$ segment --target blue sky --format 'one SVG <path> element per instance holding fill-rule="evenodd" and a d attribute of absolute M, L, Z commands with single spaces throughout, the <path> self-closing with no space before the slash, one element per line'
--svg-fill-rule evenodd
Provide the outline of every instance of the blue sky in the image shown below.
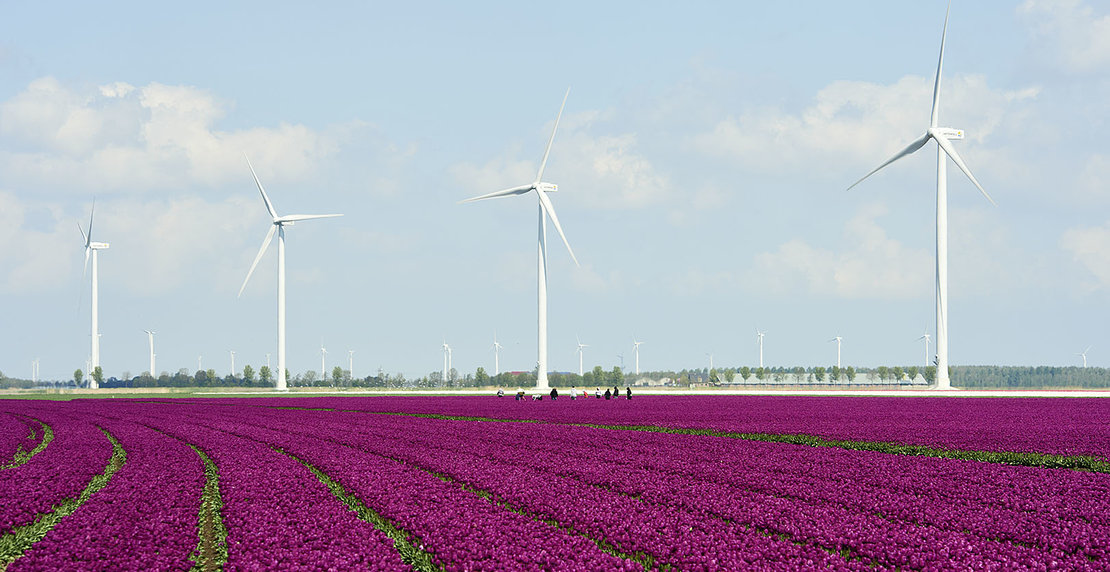
<path fill-rule="evenodd" d="M 845 187 L 921 134 L 927 123 L 945 3 L 572 3 L 555 6 L 514 3 L 333 3 L 324 9 L 292 3 L 194 3 L 185 14 L 147 3 L 6 6 L 0 34 L 0 371 L 25 378 L 37 356 L 44 378 L 63 378 L 85 363 L 89 350 L 89 298 L 77 225 L 97 198 L 95 238 L 112 244 L 100 257 L 102 360 L 108 376 L 147 369 L 146 329 L 157 330 L 158 370 L 229 369 L 229 349 L 257 368 L 275 348 L 276 248 L 267 254 L 241 298 L 235 296 L 269 223 L 241 154 L 248 153 L 279 212 L 344 212 L 345 218 L 299 224 L 288 231 L 289 368 L 296 373 L 319 368 L 321 342 L 329 349 L 328 366 L 342 365 L 353 348 L 356 376 L 383 370 L 415 377 L 440 368 L 442 340 L 452 345 L 458 370 L 491 369 L 493 332 L 505 346 L 502 369 L 530 369 L 535 363 L 535 203 L 530 197 L 457 205 L 459 199 L 531 181 L 566 87 L 572 88 L 544 178 L 561 186 L 553 201 L 581 267 L 554 241 L 550 246 L 550 362 L 553 370 L 576 370 L 575 335 L 587 344 L 586 364 L 631 366 L 632 337 L 642 339 L 642 369 L 698 367 L 757 363 L 756 329 L 764 329 L 767 365 L 829 365 L 835 361 L 834 335 L 844 336 L 843 362 L 863 366 L 922 362 L 921 333 L 933 330 L 935 146 L 898 162 L 848 193 Z M 1110 4 L 1087 1 L 1030 0 L 1023 2 L 956 2 L 952 8 L 942 89 L 941 122 L 967 131 L 959 152 L 999 205 L 993 208 L 954 168 L 949 168 L 951 361 L 955 364 L 1068 365 L 1089 344 L 1091 365 L 1110 366 L 1110 341 L 1102 317 L 1110 297 L 1110 147 L 1105 136 L 1110 97 Z"/>

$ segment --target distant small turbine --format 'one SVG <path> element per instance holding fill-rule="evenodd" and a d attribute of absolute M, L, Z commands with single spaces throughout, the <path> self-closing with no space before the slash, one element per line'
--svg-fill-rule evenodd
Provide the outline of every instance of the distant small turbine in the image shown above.
<path fill-rule="evenodd" d="M 236 374 L 235 359 L 235 350 L 229 350 L 230 357 L 231 375 L 234 378 Z"/>
<path fill-rule="evenodd" d="M 1089 345 L 1083 352 L 1075 354 L 1082 357 L 1083 368 L 1087 368 L 1087 352 L 1093 347 Z"/>
<path fill-rule="evenodd" d="M 583 361 L 583 349 L 590 346 L 581 343 L 580 338 L 579 340 L 576 335 L 577 345 L 577 352 L 579 356 L 579 376 L 584 376 Z"/>
<path fill-rule="evenodd" d="M 354 350 L 348 350 L 349 364 L 348 373 L 352 379 L 354 378 L 353 367 L 353 356 L 355 352 Z"/>
<path fill-rule="evenodd" d="M 842 336 L 836 336 L 828 341 L 832 342 L 836 342 L 837 346 L 837 354 L 836 367 L 839 369 L 841 366 L 841 350 Z"/>
<path fill-rule="evenodd" d="M 764 368 L 763 353 L 763 344 L 765 332 L 761 331 L 757 329 L 757 334 L 759 350 L 759 368 Z"/>
<path fill-rule="evenodd" d="M 492 348 L 494 352 L 495 360 L 495 376 L 499 375 L 499 355 L 503 347 L 497 340 L 495 332 L 494 336 Z"/>
<path fill-rule="evenodd" d="M 924 360 L 926 368 L 929 365 L 930 361 L 929 357 L 930 355 L 929 349 L 931 336 L 927 331 L 922 336 L 917 339 L 924 340 Z"/>
<path fill-rule="evenodd" d="M 442 346 L 444 363 L 443 361 L 442 382 L 446 384 L 448 372 L 450 368 L 451 354 L 451 348 L 444 339 Z"/>
<path fill-rule="evenodd" d="M 322 380 L 325 376 L 326 365 L 325 364 L 327 352 L 326 348 L 324 347 L 322 342 L 320 349 L 321 353 L 321 378 Z"/>
<path fill-rule="evenodd" d="M 639 346 L 645 342 L 640 341 L 636 341 L 635 336 L 633 339 L 633 351 L 635 362 L 635 374 L 638 375 L 640 374 L 639 361 Z"/>

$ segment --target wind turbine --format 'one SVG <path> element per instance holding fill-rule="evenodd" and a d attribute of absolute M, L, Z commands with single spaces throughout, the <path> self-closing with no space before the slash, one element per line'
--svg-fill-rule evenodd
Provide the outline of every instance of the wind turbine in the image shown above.
<path fill-rule="evenodd" d="M 285 282 L 285 226 L 291 226 L 296 222 L 307 220 L 343 216 L 339 214 L 309 215 L 299 214 L 282 216 L 278 215 L 262 186 L 248 159 L 248 166 L 265 203 L 266 208 L 272 219 L 272 224 L 250 268 L 239 293 L 240 298 L 258 263 L 266 251 L 276 231 L 278 238 L 278 278 L 277 282 L 278 294 L 277 328 L 278 342 L 278 374 L 275 389 L 279 391 L 287 391 L 286 368 L 286 324 L 285 301 L 286 297 Z"/>
<path fill-rule="evenodd" d="M 447 376 L 449 371 L 450 365 L 451 349 L 449 345 L 444 341 L 442 345 L 444 362 L 443 366 L 443 370 L 441 382 L 445 384 L 447 380 Z"/>
<path fill-rule="evenodd" d="M 842 336 L 836 336 L 828 341 L 832 342 L 836 342 L 837 346 L 837 358 L 836 365 L 838 369 L 841 367 L 841 350 Z"/>
<path fill-rule="evenodd" d="M 1082 357 L 1083 367 L 1084 368 L 1088 367 L 1087 366 L 1087 353 L 1091 348 L 1090 344 L 1083 352 L 1075 354 Z"/>
<path fill-rule="evenodd" d="M 495 334 L 492 348 L 494 352 L 495 356 L 495 376 L 499 375 L 499 355 L 503 347 L 497 340 Z"/>
<path fill-rule="evenodd" d="M 965 174 L 991 204 L 996 204 L 970 171 L 950 141 L 963 139 L 964 131 L 955 128 L 938 127 L 941 76 L 948 15 L 946 10 L 946 15 L 934 88 L 929 126 L 926 133 L 850 186 L 849 190 L 887 165 L 920 149 L 931 139 L 938 144 L 937 158 L 936 255 L 936 283 L 937 361 L 936 390 L 952 389 L 948 373 L 948 264 L 947 179 L 946 169 L 948 157 Z"/>
<path fill-rule="evenodd" d="M 235 350 L 229 350 L 230 358 L 231 372 L 231 376 L 234 377 L 236 373 L 235 362 Z"/>
<path fill-rule="evenodd" d="M 762 368 L 764 367 L 763 356 L 763 343 L 765 332 L 761 331 L 757 329 L 757 334 L 759 350 L 759 367 Z"/>
<path fill-rule="evenodd" d="M 537 323 L 538 339 L 537 380 L 536 384 L 537 390 L 545 390 L 549 388 L 547 373 L 548 366 L 547 353 L 547 260 L 546 237 L 546 218 L 550 218 L 568 250 L 573 261 L 579 265 L 577 260 L 562 229 L 552 203 L 546 193 L 557 192 L 557 185 L 541 181 L 557 129 L 569 92 L 568 88 L 559 111 L 554 127 L 544 152 L 540 167 L 535 180 L 528 184 L 498 191 L 460 201 L 462 203 L 514 195 L 520 195 L 535 191 L 539 203 L 538 212 L 538 317 Z"/>
<path fill-rule="evenodd" d="M 635 374 L 639 375 L 640 371 L 639 366 L 639 346 L 645 342 L 640 341 L 636 341 L 635 336 L 633 339 L 633 349 L 635 368 Z"/>
<path fill-rule="evenodd" d="M 581 343 L 580 339 L 576 335 L 577 345 L 577 352 L 579 356 L 579 376 L 584 376 L 583 363 L 583 356 L 584 354 L 583 349 L 590 346 Z"/>
<path fill-rule="evenodd" d="M 325 362 L 327 353 L 328 353 L 326 349 L 321 342 L 320 352 L 321 350 L 321 379 L 324 379 L 326 372 L 326 367 Z"/>
<path fill-rule="evenodd" d="M 85 252 L 85 270 L 87 273 L 90 254 L 92 259 L 91 286 L 91 359 L 89 377 L 91 389 L 98 389 L 98 383 L 91 374 L 95 368 L 100 367 L 100 336 L 98 326 L 98 251 L 109 249 L 109 243 L 103 242 L 94 242 L 92 238 L 93 218 L 95 211 L 95 199 L 90 212 L 90 220 L 87 235 L 78 221 L 78 226 L 84 242 Z"/>
<path fill-rule="evenodd" d="M 142 330 L 148 335 L 149 349 L 149 360 L 150 374 L 152 377 L 156 377 L 155 364 L 155 359 L 156 355 L 154 351 L 154 339 L 155 331 L 147 330 Z"/>
<path fill-rule="evenodd" d="M 348 374 L 352 379 L 354 378 L 353 371 L 353 356 L 355 352 L 354 350 L 348 350 L 349 363 Z"/>
<path fill-rule="evenodd" d="M 924 340 L 924 344 L 925 350 L 924 357 L 925 364 L 926 368 L 930 363 L 929 356 L 929 347 L 931 338 L 930 334 L 926 331 L 922 336 L 917 339 Z"/>

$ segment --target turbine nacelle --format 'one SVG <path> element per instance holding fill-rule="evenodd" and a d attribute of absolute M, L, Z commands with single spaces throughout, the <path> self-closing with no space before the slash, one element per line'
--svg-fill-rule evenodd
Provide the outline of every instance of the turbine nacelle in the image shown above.
<path fill-rule="evenodd" d="M 89 242 L 87 248 L 93 250 L 104 250 L 109 249 L 109 243 L 103 242 Z"/>
<path fill-rule="evenodd" d="M 960 129 L 940 127 L 933 127 L 928 129 L 928 134 L 935 138 L 940 138 L 942 137 L 949 140 L 960 140 L 964 139 L 964 131 Z"/>
<path fill-rule="evenodd" d="M 534 188 L 538 191 L 546 193 L 552 193 L 558 191 L 558 187 L 556 184 L 541 182 L 535 184 L 533 188 Z"/>

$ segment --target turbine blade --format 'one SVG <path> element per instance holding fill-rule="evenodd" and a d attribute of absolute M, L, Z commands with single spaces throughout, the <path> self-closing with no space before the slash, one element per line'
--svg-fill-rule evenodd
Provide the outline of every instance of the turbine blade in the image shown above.
<path fill-rule="evenodd" d="M 983 195 L 992 205 L 997 206 L 995 202 L 980 184 L 960 157 L 953 145 L 944 136 L 934 138 L 943 150 L 980 191 Z"/>
<path fill-rule="evenodd" d="M 910 144 L 891 158 L 848 187 L 848 191 L 866 179 L 886 166 L 903 157 L 913 153 L 922 147 L 930 138 L 930 134 L 927 133 Z"/>
<path fill-rule="evenodd" d="M 91 250 L 92 249 L 87 247 L 85 250 L 85 259 L 83 271 L 83 276 L 87 275 L 88 262 L 90 257 Z"/>
<path fill-rule="evenodd" d="M 93 222 L 95 210 L 95 198 L 94 198 L 90 213 L 90 220 L 88 233 L 86 237 L 86 248 L 90 247 L 93 226 Z"/>
<path fill-rule="evenodd" d="M 531 184 L 529 185 L 524 185 L 497 191 L 459 201 L 458 204 L 494 198 L 505 196 L 518 195 L 526 193 L 532 190 L 536 186 Z"/>
<path fill-rule="evenodd" d="M 565 103 L 569 95 L 570 88 L 568 87 L 560 108 L 554 127 L 546 147 L 536 179 L 536 183 L 540 182 L 542 178 L 553 142 L 561 117 L 561 115 L 565 107 Z"/>
<path fill-rule="evenodd" d="M 273 219 L 279 218 L 270 200 L 265 192 L 263 187 L 248 158 L 244 152 L 244 157 L 247 162 L 257 186 L 264 200 L 267 210 Z"/>
<path fill-rule="evenodd" d="M 567 248 L 575 264 L 580 267 L 580 265 L 576 258 L 562 229 L 552 204 L 544 191 L 537 189 L 537 194 L 539 197 L 540 203 L 544 211 L 551 219 L 555 227 Z"/>
<path fill-rule="evenodd" d="M 277 218 L 275 222 L 283 223 L 286 222 L 295 222 L 315 219 L 340 217 L 344 214 L 331 214 L 315 215 L 295 214 L 293 215 L 287 215 Z"/>
<path fill-rule="evenodd" d="M 269 246 L 277 229 L 280 228 L 278 224 L 272 224 L 254 260 L 242 285 L 238 295 L 240 297 L 246 286 L 257 265 Z"/>
<path fill-rule="evenodd" d="M 942 39 L 938 61 L 938 65 L 935 79 L 933 99 L 930 120 L 930 127 L 935 128 L 938 126 L 939 116 L 939 93 L 941 81 L 943 59 L 946 35 L 946 31 L 951 3 L 949 2 L 942 33 Z"/>

